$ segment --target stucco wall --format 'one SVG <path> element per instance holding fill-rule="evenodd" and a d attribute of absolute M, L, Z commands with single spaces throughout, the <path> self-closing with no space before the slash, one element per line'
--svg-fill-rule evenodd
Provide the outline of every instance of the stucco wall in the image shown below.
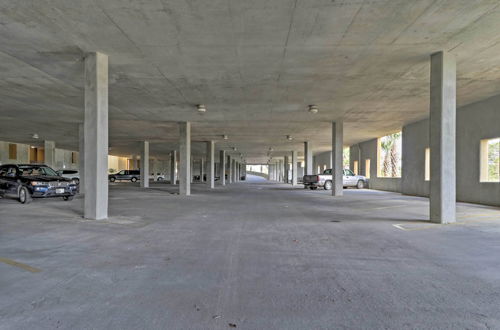
<path fill-rule="evenodd" d="M 500 183 L 480 182 L 480 140 L 500 137 L 500 95 L 457 109 L 457 118 L 456 162 L 457 170 L 457 200 L 461 201 L 500 206 Z M 425 150 L 429 145 L 429 121 L 426 119 L 404 126 L 402 132 L 402 178 L 377 178 L 376 160 L 377 156 L 377 139 L 370 140 L 350 147 L 350 160 L 352 169 L 354 160 L 358 159 L 361 153 L 360 173 L 365 174 L 364 166 L 366 157 L 371 159 L 371 171 L 370 188 L 400 192 L 411 195 L 429 196 L 430 183 L 425 180 Z"/>
<path fill-rule="evenodd" d="M 354 161 L 358 161 L 358 174 L 367 176 L 367 170 L 365 165 L 366 163 L 366 159 L 370 159 L 370 167 L 369 171 L 370 173 L 369 186 L 371 189 L 375 189 L 387 191 L 400 192 L 401 190 L 401 178 L 381 178 L 377 177 L 377 139 L 372 139 L 350 147 L 350 168 L 354 169 Z"/>

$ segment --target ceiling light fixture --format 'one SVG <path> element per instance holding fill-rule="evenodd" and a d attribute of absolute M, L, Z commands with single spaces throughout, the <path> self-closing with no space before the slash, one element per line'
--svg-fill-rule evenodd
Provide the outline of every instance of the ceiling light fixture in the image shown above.
<path fill-rule="evenodd" d="M 198 105 L 197 106 L 197 111 L 202 114 L 203 112 L 204 114 L 207 110 L 205 106 L 206 105 L 200 104 Z"/>
<path fill-rule="evenodd" d="M 274 151 L 272 147 L 270 147 L 269 150 L 270 152 Z"/>
<path fill-rule="evenodd" d="M 290 141 L 293 140 L 292 136 L 291 135 L 287 135 L 286 138 L 286 139 Z"/>
<path fill-rule="evenodd" d="M 228 140 L 228 135 L 224 135 L 222 136 L 224 140 Z"/>
<path fill-rule="evenodd" d="M 235 147 L 233 147 L 233 151 L 236 151 L 238 149 Z"/>
<path fill-rule="evenodd" d="M 33 139 L 38 139 L 39 137 L 40 136 L 36 133 L 32 134 L 32 136 Z"/>
<path fill-rule="evenodd" d="M 315 105 L 309 105 L 309 109 L 308 111 L 314 114 L 318 113 L 318 107 Z"/>

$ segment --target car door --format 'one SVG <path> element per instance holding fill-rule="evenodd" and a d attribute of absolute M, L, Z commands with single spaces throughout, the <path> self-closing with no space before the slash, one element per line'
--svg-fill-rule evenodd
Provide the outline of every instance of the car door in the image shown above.
<path fill-rule="evenodd" d="M 344 172 L 344 185 L 347 186 L 352 186 L 356 185 L 356 178 L 353 172 L 349 169 L 345 169 Z"/>
<path fill-rule="evenodd" d="M 0 169 L 0 194 L 5 194 L 7 189 L 7 180 L 6 176 L 8 169 L 8 167 L 6 166 L 1 166 Z"/>
<path fill-rule="evenodd" d="M 4 194 L 13 195 L 17 195 L 18 181 L 18 175 L 17 167 L 15 166 L 6 166 L 6 171 L 2 173 L 2 178 L 3 192 Z"/>

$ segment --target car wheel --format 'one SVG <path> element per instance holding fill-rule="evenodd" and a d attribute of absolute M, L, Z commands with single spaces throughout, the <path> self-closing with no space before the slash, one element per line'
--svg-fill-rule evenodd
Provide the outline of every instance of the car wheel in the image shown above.
<path fill-rule="evenodd" d="M 332 188 L 332 181 L 326 181 L 324 185 L 324 190 L 331 190 Z"/>
<path fill-rule="evenodd" d="M 74 196 L 64 196 L 63 199 L 65 201 L 69 201 L 73 200 Z"/>
<path fill-rule="evenodd" d="M 363 180 L 359 180 L 357 183 L 356 187 L 358 188 L 356 189 L 363 189 L 364 187 L 364 182 Z"/>
<path fill-rule="evenodd" d="M 28 204 L 32 201 L 32 197 L 30 192 L 29 191 L 26 187 L 21 187 L 19 191 L 18 201 L 23 204 Z"/>
<path fill-rule="evenodd" d="M 108 180 L 111 182 L 115 182 L 116 180 L 116 178 L 112 177 Z"/>
<path fill-rule="evenodd" d="M 137 180 L 137 178 L 133 177 L 131 180 L 131 182 L 136 182 Z"/>
<path fill-rule="evenodd" d="M 156 180 L 159 181 L 163 181 L 163 179 L 164 178 L 160 177 Z"/>

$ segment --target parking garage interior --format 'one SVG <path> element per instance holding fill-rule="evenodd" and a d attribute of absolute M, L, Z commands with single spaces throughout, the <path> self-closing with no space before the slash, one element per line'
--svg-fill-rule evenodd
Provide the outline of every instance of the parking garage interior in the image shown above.
<path fill-rule="evenodd" d="M 0 3 L 0 210 L 0 329 L 437 329 L 500 329 L 500 88 L 500 2 L 496 0 L 455 1 L 401 0 L 152 1 L 25 1 Z M 79 187 L 75 198 L 21 198 L 36 184 L 13 180 L 1 166 L 17 166 L 43 163 Z M 318 181 L 307 186 L 306 176 Z M 7 193 L 7 184 L 18 186 Z"/>

